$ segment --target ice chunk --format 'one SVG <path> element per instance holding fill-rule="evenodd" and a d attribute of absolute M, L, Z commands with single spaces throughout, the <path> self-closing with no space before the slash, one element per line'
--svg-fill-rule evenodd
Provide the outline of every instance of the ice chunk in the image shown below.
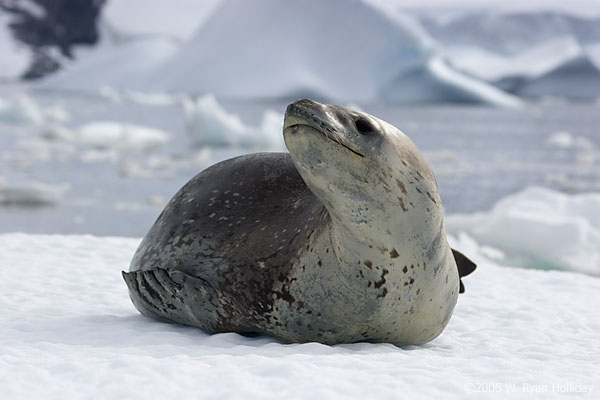
<path fill-rule="evenodd" d="M 0 123 L 26 125 L 39 125 L 48 122 L 58 122 L 63 123 L 70 120 L 70 113 L 60 104 L 53 104 L 40 106 L 36 100 L 25 91 L 21 91 L 4 98 L 0 97 Z"/>
<path fill-rule="evenodd" d="M 246 126 L 237 115 L 228 113 L 218 102 L 214 95 L 208 94 L 195 99 L 184 98 L 183 103 L 186 119 L 186 127 L 193 143 L 198 147 L 207 146 L 237 146 L 251 148 L 283 149 L 283 140 L 281 131 L 283 124 L 283 115 L 271 110 L 265 112 L 261 125 L 257 127 Z"/>
<path fill-rule="evenodd" d="M 512 261 L 513 265 L 566 269 L 600 276 L 600 199 L 600 193 L 577 194 L 569 195 L 538 187 L 533 187 L 501 200 L 489 212 L 466 215 L 451 215 L 446 218 L 446 226 L 450 233 L 466 232 L 480 243 L 501 249 Z"/>
<path fill-rule="evenodd" d="M 142 152 L 151 150 L 166 143 L 170 137 L 168 133 L 158 129 L 134 124 L 116 121 L 92 121 L 74 129 L 70 129 L 59 125 L 50 125 L 46 126 L 42 134 L 45 139 L 52 141 L 64 142 L 83 145 L 88 148 L 102 150 L 127 151 Z"/>
<path fill-rule="evenodd" d="M 138 104 L 152 106 L 167 106 L 175 104 L 180 101 L 179 97 L 165 93 L 157 93 L 138 91 L 126 91 L 123 95 L 124 99 Z"/>
<path fill-rule="evenodd" d="M 590 140 L 584 137 L 572 135 L 570 132 L 564 131 L 559 131 L 552 134 L 548 137 L 546 142 L 549 146 L 559 148 L 565 149 L 574 148 L 585 150 L 593 150 L 595 147 L 594 143 Z"/>
<path fill-rule="evenodd" d="M 53 206 L 61 203 L 64 195 L 71 187 L 67 184 L 60 184 L 60 185 L 37 182 L 7 183 L 0 181 L 0 205 L 33 207 L 46 206 Z"/>
<path fill-rule="evenodd" d="M 80 127 L 73 137 L 77 141 L 96 148 L 106 149 L 111 148 L 122 150 L 137 151 L 148 151 L 164 144 L 169 140 L 169 134 L 159 129 L 128 123 L 109 121 L 88 122 Z"/>
<path fill-rule="evenodd" d="M 41 124 L 44 120 L 44 115 L 37 103 L 30 97 L 25 94 L 19 94 L 10 100 L 6 100 L 0 97 L 0 123 L 21 124 Z"/>

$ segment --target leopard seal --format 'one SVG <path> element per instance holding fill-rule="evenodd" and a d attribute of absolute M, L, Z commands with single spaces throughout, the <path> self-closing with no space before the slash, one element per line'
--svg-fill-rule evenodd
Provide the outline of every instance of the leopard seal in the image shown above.
<path fill-rule="evenodd" d="M 133 304 L 143 314 L 160 320 L 198 327 L 210 332 L 232 332 L 270 335 L 286 342 L 318 342 L 329 344 L 363 341 L 388 342 L 399 345 L 425 343 L 437 337 L 448 323 L 462 288 L 461 278 L 476 267 L 468 258 L 448 246 L 444 228 L 441 202 L 435 178 L 430 166 L 412 141 L 395 127 L 366 113 L 304 99 L 290 104 L 286 111 L 283 133 L 289 153 L 259 153 L 238 157 L 213 165 L 190 180 L 170 201 L 142 241 L 131 262 L 130 272 L 123 272 Z"/>

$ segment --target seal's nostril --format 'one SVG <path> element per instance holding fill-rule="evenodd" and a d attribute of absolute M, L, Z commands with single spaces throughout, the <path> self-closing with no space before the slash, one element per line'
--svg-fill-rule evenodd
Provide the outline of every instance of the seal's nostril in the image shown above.
<path fill-rule="evenodd" d="M 356 129 L 357 129 L 360 134 L 365 135 L 369 135 L 373 133 L 374 132 L 374 128 L 370 121 L 362 117 L 359 117 L 355 122 Z"/>

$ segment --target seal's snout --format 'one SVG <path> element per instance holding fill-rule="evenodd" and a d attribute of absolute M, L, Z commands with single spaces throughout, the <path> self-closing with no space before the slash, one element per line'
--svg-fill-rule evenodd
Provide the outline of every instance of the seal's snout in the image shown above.
<path fill-rule="evenodd" d="M 319 103 L 310 99 L 301 99 L 289 104 L 286 109 L 285 115 L 285 119 L 292 118 L 306 117 L 307 116 L 313 114 L 323 106 Z"/>
<path fill-rule="evenodd" d="M 315 101 L 308 99 L 300 99 L 288 105 L 286 109 L 284 121 L 284 131 L 288 128 L 293 127 L 296 125 L 313 125 L 316 121 L 322 119 L 318 117 L 322 114 L 323 105 Z M 296 132 L 296 130 L 292 128 L 291 132 Z"/>
<path fill-rule="evenodd" d="M 293 111 L 298 108 L 303 109 L 301 108 L 307 109 L 319 107 L 321 106 L 321 104 L 313 100 L 306 98 L 304 99 L 300 99 L 288 105 L 286 112 L 287 115 L 288 111 Z"/>

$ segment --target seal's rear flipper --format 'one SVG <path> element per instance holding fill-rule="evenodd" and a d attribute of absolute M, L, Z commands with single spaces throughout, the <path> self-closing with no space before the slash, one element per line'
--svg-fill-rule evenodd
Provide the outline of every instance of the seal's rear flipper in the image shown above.
<path fill-rule="evenodd" d="M 197 317 L 195 307 L 204 305 L 207 301 L 206 297 L 208 290 L 198 290 L 205 285 L 201 279 L 193 277 L 177 270 L 170 270 L 159 268 L 145 270 L 138 270 L 130 272 L 121 272 L 128 287 L 131 299 L 136 308 L 145 316 L 168 322 L 175 322 L 187 325 L 203 327 Z"/>
<path fill-rule="evenodd" d="M 460 252 L 454 249 L 452 249 L 453 254 L 456 262 L 459 275 L 459 278 L 466 276 L 473 272 L 476 268 L 476 264 L 473 262 Z M 460 287 L 459 292 L 464 294 L 465 289 L 461 278 L 460 281 Z"/>

